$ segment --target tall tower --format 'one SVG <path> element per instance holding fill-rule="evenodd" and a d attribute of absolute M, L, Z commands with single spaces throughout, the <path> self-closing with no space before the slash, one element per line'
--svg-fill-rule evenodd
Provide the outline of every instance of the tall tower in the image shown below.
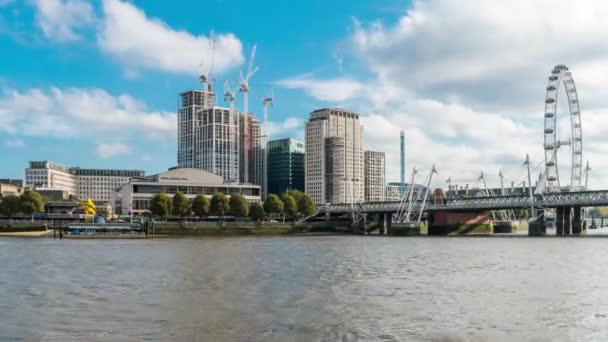
<path fill-rule="evenodd" d="M 405 192 L 405 134 L 403 128 L 400 133 L 400 173 L 401 189 L 400 193 L 402 197 Z"/>
<path fill-rule="evenodd" d="M 334 203 L 358 203 L 363 201 L 364 197 L 363 153 L 362 149 L 363 133 L 358 114 L 346 110 L 335 108 L 326 108 L 311 112 L 309 120 L 306 124 L 305 135 L 305 190 L 317 204 Z M 334 137 L 339 139 L 325 139 Z"/>

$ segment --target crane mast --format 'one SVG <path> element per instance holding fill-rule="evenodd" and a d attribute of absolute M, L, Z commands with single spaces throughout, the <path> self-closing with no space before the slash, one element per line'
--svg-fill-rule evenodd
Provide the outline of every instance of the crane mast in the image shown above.
<path fill-rule="evenodd" d="M 249 101 L 249 81 L 251 78 L 259 69 L 253 66 L 256 50 L 256 46 L 254 45 L 250 56 L 246 76 L 241 71 L 241 81 L 239 84 L 239 91 L 243 93 L 243 113 L 244 117 L 243 126 L 243 140 L 244 144 L 243 159 L 243 183 L 249 183 L 249 154 L 251 150 L 251 144 L 249 134 L 249 107 L 248 109 Z"/>

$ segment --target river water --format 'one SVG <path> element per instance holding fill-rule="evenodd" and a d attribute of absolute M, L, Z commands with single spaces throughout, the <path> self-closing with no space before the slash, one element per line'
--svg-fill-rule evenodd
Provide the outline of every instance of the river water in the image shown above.
<path fill-rule="evenodd" d="M 608 238 L 417 238 L 338 236 L 305 237 L 172 239 L 140 240 L 69 240 L 0 238 L 0 341 L 122 341 L 145 340 L 190 341 L 608 341 Z"/>

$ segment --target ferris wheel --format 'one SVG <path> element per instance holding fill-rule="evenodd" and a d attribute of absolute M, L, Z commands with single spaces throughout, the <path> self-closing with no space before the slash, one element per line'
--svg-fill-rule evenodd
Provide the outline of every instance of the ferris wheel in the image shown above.
<path fill-rule="evenodd" d="M 552 71 L 546 90 L 545 111 L 544 142 L 547 187 L 549 191 L 561 191 L 565 189 L 572 191 L 579 189 L 581 186 L 582 170 L 582 138 L 581 117 L 578 96 L 572 74 L 565 65 L 557 65 Z M 557 121 L 558 97 L 561 84 L 563 84 L 566 92 L 570 116 L 570 125 L 571 129 L 569 138 L 565 140 L 560 140 L 559 133 L 567 135 L 567 132 L 558 132 Z M 570 146 L 571 154 L 570 170 L 570 184 L 566 187 L 562 188 L 563 183 L 560 180 L 558 162 L 558 150 L 564 146 Z"/>

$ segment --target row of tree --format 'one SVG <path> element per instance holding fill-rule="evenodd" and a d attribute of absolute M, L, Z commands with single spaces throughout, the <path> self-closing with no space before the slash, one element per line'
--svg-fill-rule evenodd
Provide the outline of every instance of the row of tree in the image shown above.
<path fill-rule="evenodd" d="M 4 197 L 0 197 L 0 213 L 4 216 L 11 218 L 16 214 L 22 213 L 32 215 L 36 213 L 44 212 L 45 198 L 37 192 L 29 190 L 25 190 L 21 196 L 11 195 Z"/>
<path fill-rule="evenodd" d="M 265 199 L 263 206 L 258 203 L 248 203 L 245 197 L 239 194 L 232 194 L 229 199 L 224 193 L 217 193 L 212 196 L 211 200 L 200 194 L 195 197 L 191 203 L 183 193 L 178 192 L 171 198 L 165 193 L 158 194 L 153 197 L 150 204 L 150 211 L 152 214 L 163 218 L 171 214 L 180 217 L 185 217 L 193 215 L 200 217 L 212 215 L 222 217 L 228 215 L 238 217 L 249 217 L 256 221 L 260 220 L 267 216 L 276 217 L 282 215 L 291 220 L 301 217 L 310 216 L 316 212 L 316 206 L 309 195 L 297 190 L 291 190 L 279 196 L 275 194 L 271 194 Z"/>

